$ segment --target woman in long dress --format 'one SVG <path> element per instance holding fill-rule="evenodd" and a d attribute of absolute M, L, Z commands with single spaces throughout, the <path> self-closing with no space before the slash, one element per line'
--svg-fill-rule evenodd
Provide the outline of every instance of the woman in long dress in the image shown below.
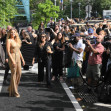
<path fill-rule="evenodd" d="M 20 97 L 20 94 L 18 92 L 18 86 L 20 81 L 21 75 L 21 59 L 24 67 L 25 63 L 25 62 L 21 53 L 20 49 L 21 45 L 21 41 L 18 34 L 16 29 L 11 29 L 8 33 L 7 37 L 6 46 L 7 51 L 9 58 L 9 65 L 11 72 L 11 76 L 10 85 L 8 89 L 9 93 L 9 96 L 18 97 Z"/>

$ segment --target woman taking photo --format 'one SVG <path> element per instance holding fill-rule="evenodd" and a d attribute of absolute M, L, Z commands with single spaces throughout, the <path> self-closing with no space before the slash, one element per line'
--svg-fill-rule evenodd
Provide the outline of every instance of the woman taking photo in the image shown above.
<path fill-rule="evenodd" d="M 45 33 L 41 33 L 40 38 L 36 46 L 34 55 L 32 63 L 33 65 L 35 61 L 35 58 L 37 58 L 38 66 L 38 82 L 43 82 L 44 78 L 44 67 L 46 67 L 46 77 L 47 87 L 50 87 L 51 83 L 50 84 L 51 69 L 51 54 L 53 53 L 51 48 L 51 44 L 50 43 L 46 41 L 46 34 Z"/>
<path fill-rule="evenodd" d="M 25 62 L 22 56 L 20 49 L 21 45 L 21 41 L 19 37 L 16 29 L 10 29 L 8 34 L 7 36 L 6 47 L 9 58 L 9 65 L 11 72 L 11 76 L 10 85 L 8 89 L 9 93 L 9 96 L 18 97 L 20 97 L 20 94 L 18 92 L 18 86 L 20 81 L 21 75 L 21 59 L 23 63 L 23 67 L 25 64 Z"/>

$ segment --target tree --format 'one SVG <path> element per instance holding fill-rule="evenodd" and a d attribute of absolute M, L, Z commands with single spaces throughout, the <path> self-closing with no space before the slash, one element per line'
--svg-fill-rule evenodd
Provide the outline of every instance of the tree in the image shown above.
<path fill-rule="evenodd" d="M 80 7 L 81 11 L 80 12 L 81 18 L 84 18 L 85 16 L 85 3 L 87 3 L 82 0 L 73 0 L 72 5 L 72 17 L 75 18 L 79 18 L 79 8 L 78 3 L 80 2 L 81 3 Z M 60 12 L 62 12 L 62 14 L 60 13 L 61 18 L 62 16 L 66 18 L 68 16 L 70 19 L 71 9 L 71 5 L 70 0 L 65 0 L 64 3 L 64 10 Z"/>
<path fill-rule="evenodd" d="M 81 18 L 85 18 L 86 15 L 85 8 L 88 4 L 92 5 L 92 13 L 98 12 L 99 16 L 103 17 L 102 16 L 103 9 L 104 10 L 111 10 L 111 0 L 73 0 L 72 7 L 73 8 L 72 12 L 72 16 L 73 18 L 77 18 L 80 16 L 78 15 L 79 9 L 78 4 L 80 1 L 81 5 L 80 4 L 81 11 L 80 12 Z M 62 12 L 61 10 L 60 16 L 63 17 L 61 16 L 66 17 L 66 16 L 70 17 L 70 0 L 64 0 L 64 4 L 65 8 Z"/>
<path fill-rule="evenodd" d="M 58 13 L 60 10 L 59 11 L 59 6 L 57 6 L 53 5 L 52 1 L 48 0 L 47 0 L 43 3 L 40 3 L 38 4 L 36 9 L 36 13 L 32 14 L 33 18 L 33 26 L 37 28 L 39 25 L 42 20 L 46 26 L 47 22 L 48 23 L 51 17 L 56 18 L 58 17 Z"/>
<path fill-rule="evenodd" d="M 92 5 L 92 12 L 90 12 L 94 15 L 96 15 L 97 12 L 98 14 L 98 15 L 102 17 L 103 11 L 104 10 L 111 10 L 111 0 L 73 0 L 72 5 L 72 10 L 73 8 L 72 13 L 72 17 L 74 18 L 78 18 L 79 16 L 79 8 L 78 4 L 79 2 L 81 3 L 80 7 L 81 11 L 80 12 L 80 16 L 81 18 L 85 18 L 86 17 L 86 13 L 85 8 L 88 4 Z M 64 10 L 62 11 L 61 9 L 59 13 L 58 12 L 59 16 L 58 18 L 64 18 L 64 19 L 68 16 L 70 19 L 70 12 L 71 14 L 70 9 L 70 0 L 62 0 L 64 1 L 63 4 Z M 43 3 L 46 1 L 44 0 L 31 0 L 31 5 L 32 9 L 31 7 L 32 10 L 36 8 L 36 14 L 38 10 L 37 9 L 38 5 L 36 4 Z M 60 0 L 56 0 L 56 2 L 59 7 L 60 4 Z M 52 1 L 54 5 L 54 2 L 55 0 L 49 0 Z"/>
<path fill-rule="evenodd" d="M 0 25 L 1 27 L 5 26 L 9 24 L 11 24 L 10 19 L 14 18 L 15 16 L 15 14 L 17 14 L 16 4 L 16 0 L 0 0 L 0 22 L 1 20 Z"/>
<path fill-rule="evenodd" d="M 30 0 L 30 8 L 31 10 L 35 10 L 38 4 L 41 3 L 45 2 L 45 0 Z"/>

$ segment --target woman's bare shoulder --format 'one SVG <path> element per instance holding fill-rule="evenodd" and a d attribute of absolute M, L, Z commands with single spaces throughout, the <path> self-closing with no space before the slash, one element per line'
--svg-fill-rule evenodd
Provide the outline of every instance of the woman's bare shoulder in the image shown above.
<path fill-rule="evenodd" d="M 11 43 L 12 40 L 11 39 L 7 39 L 7 42 L 10 43 Z"/>

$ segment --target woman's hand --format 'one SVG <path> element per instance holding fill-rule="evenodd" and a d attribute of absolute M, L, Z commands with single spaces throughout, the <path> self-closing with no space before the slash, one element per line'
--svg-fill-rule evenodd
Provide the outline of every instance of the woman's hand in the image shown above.
<path fill-rule="evenodd" d="M 6 59 L 5 62 L 8 63 L 8 59 Z"/>
<path fill-rule="evenodd" d="M 15 67 L 16 65 L 16 63 L 14 62 L 12 62 L 12 66 Z"/>
<path fill-rule="evenodd" d="M 53 54 L 52 53 L 54 52 L 52 51 L 50 46 L 48 46 L 47 49 L 47 53 Z"/>
<path fill-rule="evenodd" d="M 27 42 L 27 40 L 25 39 L 23 39 L 22 42 Z"/>
<path fill-rule="evenodd" d="M 35 58 L 33 58 L 32 62 L 32 66 L 35 62 Z"/>
<path fill-rule="evenodd" d="M 25 61 L 23 59 L 22 63 L 24 67 L 25 64 Z"/>
<path fill-rule="evenodd" d="M 56 48 L 57 50 L 61 50 L 60 49 L 57 45 Z"/>

